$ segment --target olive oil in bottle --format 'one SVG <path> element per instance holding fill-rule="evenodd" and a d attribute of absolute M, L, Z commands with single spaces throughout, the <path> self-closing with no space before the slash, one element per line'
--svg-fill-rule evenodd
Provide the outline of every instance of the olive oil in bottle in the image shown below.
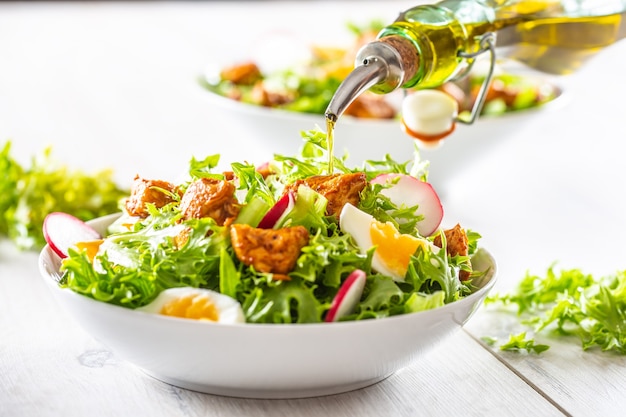
<path fill-rule="evenodd" d="M 510 57 L 542 71 L 563 74 L 573 71 L 604 47 L 626 37 L 626 0 L 444 0 L 438 3 L 417 6 L 401 13 L 397 19 L 378 34 L 377 40 L 366 45 L 357 53 L 354 69 L 336 91 L 326 111 L 326 119 L 335 121 L 355 98 L 368 89 L 381 94 L 388 93 L 398 88 L 410 88 L 421 89 L 437 87 L 449 81 L 461 78 L 466 75 L 473 62 L 473 56 L 483 48 L 482 41 L 485 34 L 495 33 L 499 56 Z"/>
<path fill-rule="evenodd" d="M 560 75 L 572 73 L 582 66 L 585 62 L 604 48 L 626 37 L 626 12 L 604 16 L 576 17 L 558 17 L 520 23 L 515 26 L 508 27 L 498 32 L 499 56 L 514 59 L 540 71 Z"/>

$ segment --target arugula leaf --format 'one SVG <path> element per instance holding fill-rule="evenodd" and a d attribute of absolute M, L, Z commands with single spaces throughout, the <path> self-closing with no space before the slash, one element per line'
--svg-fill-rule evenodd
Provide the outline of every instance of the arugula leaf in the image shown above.
<path fill-rule="evenodd" d="M 598 347 L 605 351 L 614 351 L 626 355 L 626 271 L 620 271 L 613 275 L 596 279 L 591 274 L 585 274 L 579 269 L 562 270 L 557 273 L 552 265 L 543 277 L 529 274 L 522 279 L 515 290 L 508 294 L 494 294 L 487 297 L 485 304 L 497 302 L 516 306 L 522 324 L 531 325 L 538 331 L 553 329 L 557 334 L 578 336 L 584 350 L 594 347 Z"/>
<path fill-rule="evenodd" d="M 255 198 L 259 198 L 266 202 L 271 207 L 276 201 L 274 195 L 261 174 L 257 170 L 255 166 L 250 164 L 236 163 L 232 163 L 231 166 L 235 175 L 239 181 L 238 189 L 246 191 L 246 197 L 244 202 L 248 203 Z"/>
<path fill-rule="evenodd" d="M 293 156 L 275 155 L 274 158 L 281 182 L 290 183 L 313 176 L 328 174 L 328 146 L 326 133 L 319 130 L 310 130 L 300 132 L 302 138 L 304 142 L 299 156 Z M 348 168 L 345 167 L 343 159 L 334 157 L 334 165 L 335 169 L 341 172 L 349 172 Z"/>
<path fill-rule="evenodd" d="M 212 173 L 212 170 L 217 167 L 220 159 L 219 153 L 214 155 L 210 155 L 205 158 L 201 160 L 198 160 L 193 156 L 189 164 L 189 174 L 193 179 L 206 178 L 223 178 L 223 174 L 218 174 Z"/>

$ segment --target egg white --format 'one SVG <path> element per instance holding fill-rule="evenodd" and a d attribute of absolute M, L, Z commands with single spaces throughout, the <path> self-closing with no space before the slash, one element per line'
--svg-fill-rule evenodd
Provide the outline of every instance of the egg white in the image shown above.
<path fill-rule="evenodd" d="M 148 305 L 136 309 L 148 313 L 159 314 L 164 306 L 173 301 L 190 296 L 197 296 L 209 299 L 216 309 L 218 314 L 218 319 L 216 323 L 226 324 L 245 323 L 245 317 L 240 303 L 232 297 L 211 290 L 189 287 L 181 287 L 167 289 L 163 291 Z"/>
<path fill-rule="evenodd" d="M 344 206 L 340 215 L 340 227 L 342 231 L 351 235 L 361 252 L 365 253 L 374 246 L 371 238 L 370 231 L 371 226 L 375 219 L 371 215 L 360 210 L 347 202 Z M 399 275 L 396 271 L 392 270 L 381 256 L 375 250 L 372 260 L 372 268 L 376 271 L 384 275 L 392 277 L 395 281 L 404 281 L 404 276 Z"/>

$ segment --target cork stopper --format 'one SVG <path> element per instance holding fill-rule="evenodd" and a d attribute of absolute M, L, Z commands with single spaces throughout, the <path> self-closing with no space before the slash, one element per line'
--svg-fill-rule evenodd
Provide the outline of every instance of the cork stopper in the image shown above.
<path fill-rule="evenodd" d="M 380 38 L 378 41 L 386 44 L 396 50 L 400 56 L 401 66 L 404 73 L 403 82 L 410 80 L 416 75 L 418 68 L 420 58 L 416 48 L 410 40 L 398 35 L 391 35 Z"/>
<path fill-rule="evenodd" d="M 326 119 L 331 122 L 336 122 L 337 119 L 358 96 L 368 89 L 379 94 L 385 94 L 403 86 L 417 74 L 419 60 L 416 47 L 408 40 L 396 35 L 392 35 L 366 44 L 358 52 L 355 59 L 355 67 L 342 82 L 331 99 L 325 113 Z"/>

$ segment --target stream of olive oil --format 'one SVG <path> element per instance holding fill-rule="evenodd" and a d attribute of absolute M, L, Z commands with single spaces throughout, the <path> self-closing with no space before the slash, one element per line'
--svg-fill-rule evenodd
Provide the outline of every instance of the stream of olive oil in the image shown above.
<path fill-rule="evenodd" d="M 332 175 L 334 171 L 334 129 L 336 121 L 332 120 L 330 117 L 326 117 L 327 141 L 328 165 L 328 175 Z"/>

